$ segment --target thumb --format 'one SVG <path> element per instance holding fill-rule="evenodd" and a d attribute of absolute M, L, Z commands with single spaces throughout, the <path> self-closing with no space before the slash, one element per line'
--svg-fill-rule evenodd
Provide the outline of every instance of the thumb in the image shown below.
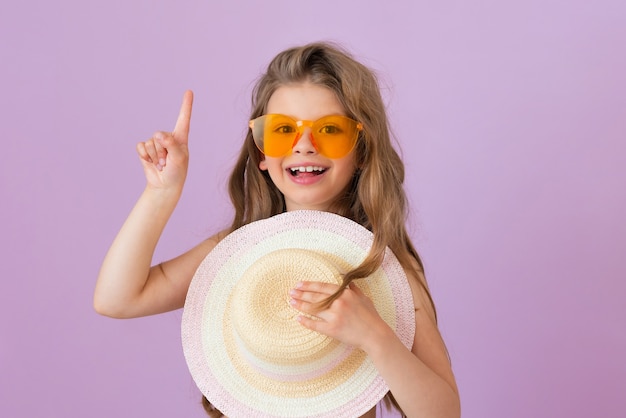
<path fill-rule="evenodd" d="M 190 125 L 190 121 L 192 112 L 193 97 L 193 93 L 191 90 L 187 90 L 184 95 L 178 118 L 174 129 L 172 133 L 175 138 L 176 138 L 177 142 L 187 144 Z"/>

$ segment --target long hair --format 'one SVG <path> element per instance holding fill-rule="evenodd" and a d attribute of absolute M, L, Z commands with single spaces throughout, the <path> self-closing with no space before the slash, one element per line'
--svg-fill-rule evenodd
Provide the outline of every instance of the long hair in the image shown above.
<path fill-rule="evenodd" d="M 327 88 L 334 92 L 349 117 L 362 123 L 363 127 L 355 149 L 356 171 L 352 180 L 342 195 L 331 207 L 330 211 L 348 218 L 362 225 L 373 233 L 373 244 L 367 258 L 356 268 L 344 275 L 342 290 L 353 280 L 369 276 L 381 266 L 386 246 L 391 249 L 405 269 L 417 272 L 416 277 L 422 277 L 423 264 L 406 231 L 407 199 L 403 186 L 404 178 L 404 165 L 397 151 L 393 146 L 385 108 L 376 76 L 370 69 L 353 59 L 350 54 L 337 45 L 326 43 L 313 43 L 288 49 L 275 56 L 253 90 L 251 120 L 264 114 L 270 98 L 277 88 L 290 84 L 307 82 Z M 267 172 L 259 169 L 259 163 L 263 157 L 255 145 L 249 130 L 229 182 L 229 193 L 235 209 L 232 230 L 254 221 L 267 218 L 285 211 L 284 196 L 273 183 Z M 326 301 L 326 306 L 339 296 L 339 292 Z M 420 282 L 429 296 L 426 283 Z"/>
<path fill-rule="evenodd" d="M 376 76 L 371 70 L 354 59 L 347 51 L 332 43 L 313 43 L 288 49 L 278 54 L 272 61 L 253 89 L 250 119 L 254 119 L 264 114 L 271 96 L 281 86 L 307 82 L 327 88 L 333 92 L 345 110 L 347 116 L 360 122 L 363 126 L 355 150 L 356 170 L 352 180 L 341 195 L 328 210 L 357 222 L 373 233 L 373 243 L 369 253 L 361 264 L 344 275 L 341 289 L 324 302 L 322 306 L 329 306 L 352 280 L 370 276 L 381 266 L 387 246 L 391 249 L 405 270 L 415 272 L 416 279 L 423 277 L 423 264 L 406 231 L 407 200 L 403 185 L 405 175 L 403 162 L 393 146 L 385 108 Z M 235 210 L 231 231 L 249 223 L 276 215 L 286 210 L 283 195 L 273 183 L 267 172 L 258 168 L 263 156 L 255 145 L 249 129 L 229 181 L 229 194 Z M 429 298 L 430 294 L 426 282 L 418 279 Z"/>

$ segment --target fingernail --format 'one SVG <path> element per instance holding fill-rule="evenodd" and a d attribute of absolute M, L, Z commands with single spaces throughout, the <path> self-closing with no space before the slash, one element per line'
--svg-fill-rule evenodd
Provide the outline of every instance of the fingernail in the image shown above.
<path fill-rule="evenodd" d="M 163 168 L 161 164 L 157 164 L 156 167 L 158 171 L 162 171 Z"/>
<path fill-rule="evenodd" d="M 158 132 L 153 135 L 153 138 L 160 142 L 163 140 L 163 134 L 160 132 Z"/>
<path fill-rule="evenodd" d="M 290 299 L 289 302 L 290 305 L 295 305 L 296 303 L 296 301 L 294 299 Z"/>
<path fill-rule="evenodd" d="M 298 282 L 297 284 L 296 282 L 295 289 L 297 289 L 301 288 L 303 284 L 302 282 Z"/>
<path fill-rule="evenodd" d="M 166 163 L 165 159 L 161 158 L 160 160 L 159 158 L 159 165 L 163 167 L 163 165 L 164 167 Z"/>

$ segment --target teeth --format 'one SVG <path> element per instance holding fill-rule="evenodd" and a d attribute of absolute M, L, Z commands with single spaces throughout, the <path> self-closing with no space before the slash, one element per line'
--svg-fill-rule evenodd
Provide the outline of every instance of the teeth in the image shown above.
<path fill-rule="evenodd" d="M 302 172 L 324 171 L 324 168 L 316 166 L 301 166 L 299 167 L 292 167 L 290 170 L 293 172 L 297 172 L 295 171 Z"/>

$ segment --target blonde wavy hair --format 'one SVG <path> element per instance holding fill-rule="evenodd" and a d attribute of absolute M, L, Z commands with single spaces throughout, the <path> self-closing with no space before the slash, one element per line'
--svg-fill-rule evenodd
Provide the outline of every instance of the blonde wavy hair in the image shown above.
<path fill-rule="evenodd" d="M 335 44 L 319 42 L 288 49 L 278 54 L 272 61 L 253 89 L 250 119 L 254 119 L 266 113 L 266 108 L 272 94 L 281 86 L 306 82 L 325 87 L 333 91 L 345 110 L 347 116 L 362 123 L 363 127 L 354 152 L 357 167 L 352 180 L 340 197 L 329 210 L 352 220 L 362 225 L 373 233 L 373 244 L 369 253 L 361 265 L 346 273 L 340 290 L 326 300 L 322 306 L 329 306 L 352 280 L 369 276 L 381 266 L 386 247 L 390 248 L 406 270 L 415 272 L 415 277 L 423 277 L 423 264 L 406 231 L 407 209 L 407 200 L 403 185 L 405 173 L 403 163 L 392 143 L 385 107 L 380 92 L 378 81 L 373 71 L 357 61 L 343 48 Z M 229 180 L 229 194 L 235 210 L 231 231 L 251 222 L 267 218 L 285 211 L 284 197 L 272 181 L 267 172 L 260 170 L 259 163 L 264 157 L 254 144 L 252 134 L 249 130 Z M 205 398 L 202 402 L 210 416 L 222 416 Z M 427 284 L 420 279 L 419 283 L 430 298 Z"/>

